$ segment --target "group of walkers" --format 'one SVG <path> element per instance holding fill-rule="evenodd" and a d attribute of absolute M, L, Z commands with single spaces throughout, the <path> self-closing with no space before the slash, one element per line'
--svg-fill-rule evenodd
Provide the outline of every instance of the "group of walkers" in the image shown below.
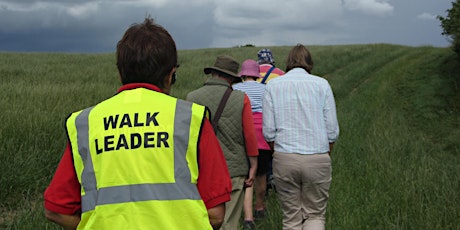
<path fill-rule="evenodd" d="M 115 95 L 91 107 L 72 113 L 66 120 L 68 143 L 54 176 L 44 195 L 45 216 L 66 229 L 216 229 L 231 230 L 256 228 L 255 222 L 267 217 L 266 212 L 271 210 L 265 204 L 268 176 L 272 177 L 283 215 L 282 221 L 283 229 L 323 229 L 331 179 L 331 150 L 339 134 L 334 97 L 330 85 L 325 79 L 311 74 L 313 60 L 307 48 L 300 44 L 293 47 L 288 54 L 285 72 L 276 67 L 272 52 L 268 49 L 261 49 L 257 54 L 257 60 L 247 59 L 241 64 L 229 55 L 217 56 L 214 65 L 202 69 L 210 76 L 202 87 L 188 93 L 184 101 L 169 95 L 179 67 L 175 42 L 167 31 L 148 17 L 143 23 L 131 25 L 117 44 L 117 66 L 122 85 Z"/>

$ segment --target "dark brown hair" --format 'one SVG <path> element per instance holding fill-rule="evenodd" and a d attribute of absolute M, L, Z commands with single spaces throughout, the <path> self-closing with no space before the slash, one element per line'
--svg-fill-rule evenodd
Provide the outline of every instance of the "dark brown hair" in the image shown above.
<path fill-rule="evenodd" d="M 121 78 L 122 84 L 137 83 L 150 83 L 162 88 L 164 87 L 164 80 L 169 74 L 172 69 L 177 66 L 177 51 L 175 43 L 173 39 L 166 29 L 154 22 L 151 18 L 147 17 L 142 24 L 133 24 L 127 29 L 122 38 L 118 43 L 116 53 L 118 70 Z"/>
<path fill-rule="evenodd" d="M 287 72 L 296 67 L 305 69 L 310 74 L 313 67 L 313 60 L 309 51 L 306 47 L 301 44 L 298 44 L 292 48 L 289 53 L 287 58 L 286 65 L 286 72 Z"/>

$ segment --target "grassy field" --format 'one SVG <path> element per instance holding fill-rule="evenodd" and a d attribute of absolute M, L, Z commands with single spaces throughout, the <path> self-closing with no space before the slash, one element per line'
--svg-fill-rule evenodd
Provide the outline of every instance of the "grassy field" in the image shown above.
<path fill-rule="evenodd" d="M 329 80 L 336 98 L 341 135 L 333 151 L 333 177 L 327 214 L 327 229 L 460 229 L 460 90 L 460 69 L 458 60 L 450 49 L 429 47 L 412 47 L 382 44 L 369 45 L 309 46 L 315 62 L 313 73 Z M 43 214 L 43 192 L 49 183 L 64 149 L 66 141 L 64 121 L 69 113 L 89 106 L 114 94 L 119 86 L 114 54 L 10 53 L 0 53 L 0 119 L 2 123 L 0 130 L 0 229 L 60 229 L 55 225 L 46 221 Z M 180 67 L 172 95 L 182 98 L 190 91 L 201 86 L 207 77 L 203 73 L 203 67 L 213 65 L 216 56 L 220 54 L 232 55 L 241 62 L 249 57 L 255 59 L 259 47 L 187 50 L 179 51 Z M 259 229 L 281 229 L 281 215 L 275 194 L 270 192 L 268 218 L 258 224 Z M 277 66 L 284 70 L 284 60 L 291 47 L 270 47 L 274 53 Z"/>

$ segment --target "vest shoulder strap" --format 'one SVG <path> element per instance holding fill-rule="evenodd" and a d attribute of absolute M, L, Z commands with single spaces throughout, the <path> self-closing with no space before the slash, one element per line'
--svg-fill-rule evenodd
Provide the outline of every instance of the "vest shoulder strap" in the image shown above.
<path fill-rule="evenodd" d="M 265 75 L 261 82 L 261 83 L 265 84 L 265 83 L 268 78 L 268 77 L 274 69 L 275 67 L 276 66 L 272 66 Z"/>
<path fill-rule="evenodd" d="M 217 132 L 217 128 L 218 120 L 220 119 L 220 115 L 221 116 L 226 103 L 232 91 L 232 88 L 230 87 L 228 87 L 223 96 L 221 100 L 218 108 L 216 111 L 216 113 L 212 121 L 212 125 L 215 132 L 216 134 Z"/>

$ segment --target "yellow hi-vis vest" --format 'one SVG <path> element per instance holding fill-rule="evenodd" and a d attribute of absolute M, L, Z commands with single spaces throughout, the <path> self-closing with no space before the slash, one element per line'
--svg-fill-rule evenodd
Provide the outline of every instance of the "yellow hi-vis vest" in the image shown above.
<path fill-rule="evenodd" d="M 126 90 L 94 106 L 72 114 L 67 120 L 66 126 L 71 145 L 76 173 L 81 186 L 82 208 L 81 221 L 77 229 L 162 229 L 212 229 L 206 208 L 197 189 L 198 167 L 197 151 L 200 129 L 207 112 L 204 106 L 181 100 L 145 88 L 138 88 L 131 90 Z"/>

